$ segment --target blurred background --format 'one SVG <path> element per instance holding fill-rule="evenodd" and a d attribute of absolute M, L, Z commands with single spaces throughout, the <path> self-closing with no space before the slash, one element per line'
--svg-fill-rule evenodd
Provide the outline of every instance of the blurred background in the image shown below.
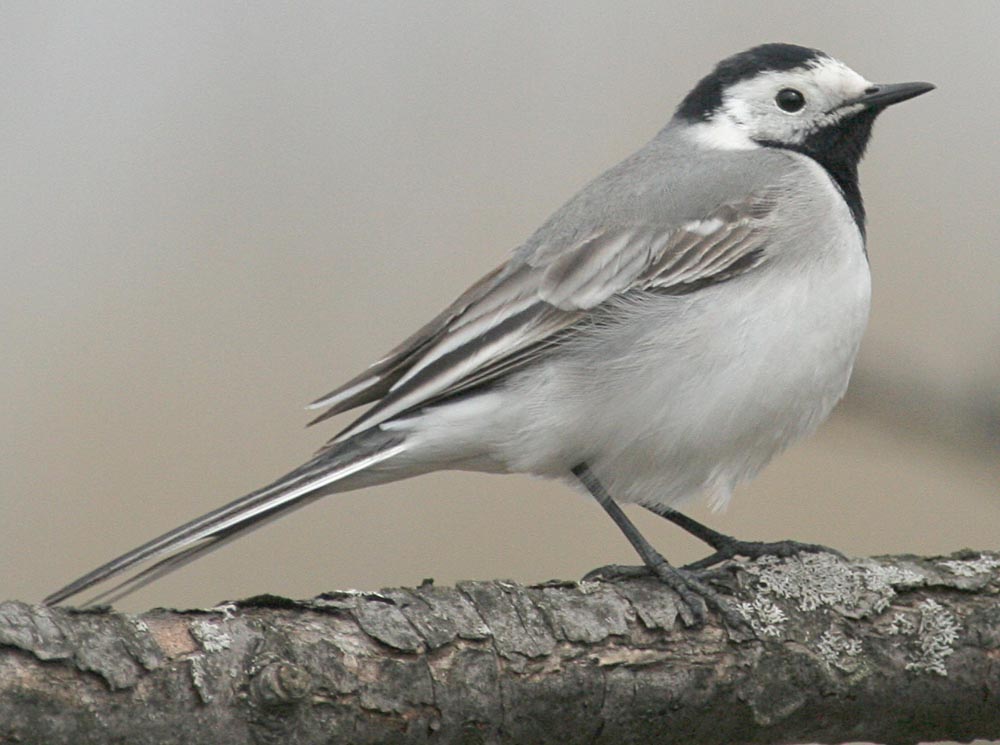
<path fill-rule="evenodd" d="M 686 91 L 722 57 L 764 41 L 788 41 L 822 48 L 875 81 L 931 80 L 940 90 L 886 113 L 862 169 L 874 286 L 872 319 L 849 398 L 817 436 L 780 457 L 720 515 L 694 505 L 691 515 L 743 538 L 817 541 L 856 555 L 1000 547 L 1000 212 L 997 208 L 1000 4 L 812 2 L 455 2 L 414 3 L 4 3 L 0 12 L 0 242 L 3 258 L 0 274 L 0 597 L 36 600 L 96 564 L 274 478 L 306 458 L 346 420 L 306 430 L 303 406 L 376 359 L 499 261 L 584 183 L 653 137 Z M 265 592 L 304 597 L 328 590 L 476 578 L 576 578 L 601 563 L 636 561 L 629 546 L 597 505 L 559 485 L 515 477 L 444 473 L 324 500 L 238 542 L 126 600 L 120 607 L 193 606 Z M 648 537 L 673 561 L 694 560 L 707 549 L 663 520 L 629 509 Z"/>

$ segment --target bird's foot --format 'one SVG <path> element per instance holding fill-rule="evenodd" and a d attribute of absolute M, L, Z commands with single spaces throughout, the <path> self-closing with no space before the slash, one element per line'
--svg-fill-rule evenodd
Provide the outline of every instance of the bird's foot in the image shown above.
<path fill-rule="evenodd" d="M 786 558 L 803 553 L 829 553 L 841 558 L 845 558 L 843 554 L 836 550 L 819 544 L 811 544 L 788 540 L 771 542 L 749 541 L 743 541 L 727 536 L 721 536 L 721 539 L 713 543 L 714 553 L 698 561 L 687 564 L 683 568 L 690 571 L 700 571 L 737 556 L 741 556 L 753 559 L 769 556 Z"/>
<path fill-rule="evenodd" d="M 728 625 L 734 628 L 744 629 L 748 627 L 747 620 L 718 592 L 707 584 L 696 572 L 683 568 L 674 567 L 664 560 L 651 566 L 637 566 L 609 565 L 595 569 L 585 575 L 582 581 L 605 581 L 609 582 L 653 576 L 671 588 L 681 599 L 678 610 L 683 624 L 687 627 L 699 627 L 705 624 L 706 608 L 710 608 L 719 614 Z"/>
<path fill-rule="evenodd" d="M 653 576 L 652 570 L 648 567 L 644 565 L 621 565 L 613 564 L 596 568 L 587 573 L 581 581 L 586 582 L 601 581 L 608 582 L 612 582 L 643 577 L 649 577 Z"/>

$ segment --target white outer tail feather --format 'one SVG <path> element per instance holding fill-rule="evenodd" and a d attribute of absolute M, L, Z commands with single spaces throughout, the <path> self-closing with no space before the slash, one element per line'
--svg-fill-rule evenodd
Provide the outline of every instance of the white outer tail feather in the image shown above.
<path fill-rule="evenodd" d="M 101 566 L 47 597 L 43 602 L 48 605 L 56 604 L 123 573 L 143 563 L 159 559 L 156 563 L 91 599 L 85 605 L 116 600 L 169 573 L 202 555 L 272 520 L 325 495 L 322 490 L 330 485 L 399 455 L 406 449 L 405 443 L 397 441 L 394 445 L 377 449 L 338 467 L 324 466 L 322 455 L 263 489 L 253 492 L 154 539 Z M 302 483 L 301 479 L 308 476 L 310 467 L 320 474 Z"/>

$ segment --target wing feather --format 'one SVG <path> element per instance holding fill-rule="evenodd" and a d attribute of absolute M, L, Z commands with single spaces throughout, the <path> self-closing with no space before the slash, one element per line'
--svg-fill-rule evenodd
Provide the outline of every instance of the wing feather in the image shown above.
<path fill-rule="evenodd" d="M 317 421 L 363 403 L 376 403 L 332 441 L 340 441 L 390 419 L 511 374 L 552 351 L 564 334 L 571 333 L 587 312 L 618 295 L 644 291 L 684 293 L 747 271 L 766 259 L 769 216 L 777 200 L 766 192 L 735 204 L 724 204 L 703 218 L 668 227 L 632 225 L 595 231 L 559 252 L 547 243 L 531 252 L 519 253 L 475 284 L 453 304 L 366 371 L 316 402 L 315 406 L 331 406 Z"/>
<path fill-rule="evenodd" d="M 336 437 L 334 441 L 342 441 L 361 431 L 414 408 L 467 388 L 463 381 L 485 367 L 543 339 L 571 324 L 582 313 L 565 313 L 538 301 L 532 306 L 513 315 L 507 316 L 470 341 L 438 357 L 394 389 L 389 394 Z"/>
<path fill-rule="evenodd" d="M 378 400 L 385 396 L 396 381 L 405 374 L 411 365 L 420 358 L 422 352 L 457 318 L 461 317 L 471 304 L 487 295 L 502 276 L 507 265 L 500 265 L 479 280 L 443 311 L 389 352 L 386 356 L 372 364 L 364 371 L 324 396 L 312 402 L 307 408 L 314 409 L 330 407 L 323 413 L 308 423 L 312 425 L 355 407 Z"/>

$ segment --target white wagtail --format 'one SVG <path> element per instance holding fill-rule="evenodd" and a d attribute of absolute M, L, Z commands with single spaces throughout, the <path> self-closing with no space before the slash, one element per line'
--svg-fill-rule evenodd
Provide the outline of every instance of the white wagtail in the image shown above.
<path fill-rule="evenodd" d="M 617 523 L 650 570 L 682 595 L 688 620 L 701 620 L 703 597 L 720 610 L 726 606 L 694 571 L 674 568 L 645 540 L 618 505 L 636 502 L 699 536 L 718 549 L 701 567 L 730 555 L 816 548 L 788 542 L 753 545 L 723 536 L 671 509 L 684 498 L 705 494 L 719 504 L 786 446 L 815 430 L 844 394 L 869 313 L 870 279 L 865 246 L 865 217 L 856 174 L 876 117 L 886 107 L 933 90 L 931 83 L 875 84 L 819 50 L 784 44 L 765 44 L 725 59 L 684 98 L 670 122 L 645 146 L 586 186 L 497 267 L 438 315 L 365 371 L 311 405 L 326 410 L 315 422 L 368 403 L 373 405 L 302 466 L 265 487 L 177 528 L 109 562 L 52 594 L 45 602 L 54 604 L 147 561 L 159 560 L 99 597 L 118 597 L 287 512 L 327 495 L 443 469 L 530 473 L 584 486 Z"/>

